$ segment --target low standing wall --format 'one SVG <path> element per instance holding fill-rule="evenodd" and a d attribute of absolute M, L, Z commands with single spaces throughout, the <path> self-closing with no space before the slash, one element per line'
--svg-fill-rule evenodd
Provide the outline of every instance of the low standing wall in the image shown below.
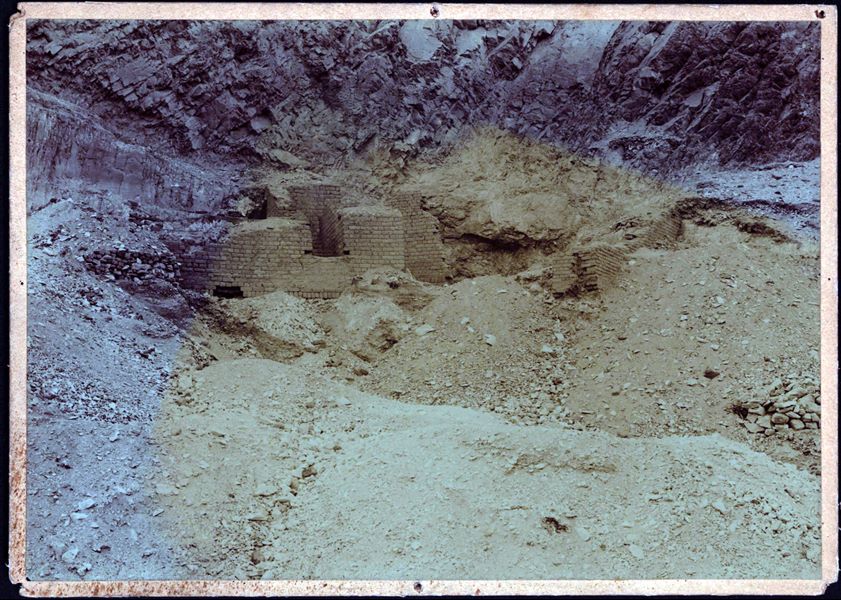
<path fill-rule="evenodd" d="M 405 268 L 403 218 L 398 210 L 381 207 L 352 207 L 338 210 L 338 227 L 341 231 L 344 254 L 350 256 L 355 271 L 360 274 L 371 268 L 385 266 L 401 270 Z"/>
<path fill-rule="evenodd" d="M 625 248 L 601 244 L 595 244 L 562 254 L 553 261 L 553 270 L 552 287 L 553 291 L 559 294 L 597 292 L 602 291 L 612 284 L 621 272 L 626 256 Z"/>
<path fill-rule="evenodd" d="M 606 245 L 595 245 L 574 253 L 576 259 L 575 270 L 578 274 L 577 284 L 582 291 L 589 292 L 596 292 L 604 289 L 613 283 L 621 271 L 625 260 L 626 255 L 624 249 Z"/>
<path fill-rule="evenodd" d="M 247 297 L 282 290 L 308 298 L 334 298 L 351 285 L 353 278 L 372 268 L 381 267 L 404 268 L 402 219 L 399 211 L 381 207 L 358 207 L 338 210 L 330 243 L 339 244 L 339 256 L 319 256 L 314 253 L 312 234 L 308 222 L 300 219 L 273 218 L 242 223 L 232 228 L 226 241 L 214 243 L 171 242 L 167 245 L 180 262 L 181 284 L 189 288 L 212 293 L 219 288 L 237 288 Z"/>
<path fill-rule="evenodd" d="M 684 230 L 683 221 L 681 217 L 673 212 L 664 215 L 651 224 L 647 233 L 636 245 L 653 248 L 662 247 L 674 247 L 682 235 Z"/>
<path fill-rule="evenodd" d="M 570 251 L 555 257 L 552 263 L 552 268 L 553 274 L 551 282 L 552 291 L 561 295 L 568 292 L 576 285 L 578 279 L 578 275 L 575 270 L 576 258 Z"/>
<path fill-rule="evenodd" d="M 404 247 L 405 265 L 406 269 L 418 280 L 434 283 L 441 283 L 445 280 L 446 268 L 444 261 L 444 248 L 440 233 L 438 219 L 422 209 L 423 195 L 416 193 L 401 192 L 394 195 L 386 200 L 387 204 L 399 210 L 403 218 Z"/>
<path fill-rule="evenodd" d="M 683 221 L 679 215 L 672 211 L 653 221 L 645 234 L 627 243 L 616 246 L 604 244 L 593 244 L 589 246 L 572 250 L 558 256 L 553 262 L 552 290 L 558 294 L 602 291 L 614 282 L 620 272 L 628 253 L 643 247 L 674 247 L 683 233 Z"/>

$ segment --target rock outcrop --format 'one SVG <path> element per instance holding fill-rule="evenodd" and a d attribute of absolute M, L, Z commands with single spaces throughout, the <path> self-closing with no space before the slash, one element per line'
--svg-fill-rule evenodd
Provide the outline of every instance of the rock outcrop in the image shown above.
<path fill-rule="evenodd" d="M 592 89 L 595 98 L 601 98 L 612 131 L 604 138 L 610 150 L 619 151 L 623 159 L 645 166 L 684 164 L 688 160 L 714 159 L 721 163 L 759 163 L 774 160 L 810 160 L 819 154 L 819 28 L 817 23 L 753 23 L 622 23 L 606 47 Z M 618 124 L 632 123 L 638 126 L 622 132 Z"/>
<path fill-rule="evenodd" d="M 40 206 L 65 182 L 73 180 L 83 182 L 124 201 L 141 200 L 144 206 L 196 211 L 211 211 L 219 209 L 230 192 L 233 174 L 228 167 L 204 167 L 146 146 L 125 141 L 105 123 L 93 118 L 87 109 L 65 102 L 54 96 L 29 89 L 27 107 L 27 196 L 30 209 Z"/>
<path fill-rule="evenodd" d="M 121 141 L 152 147 L 164 146 L 185 157 L 265 160 L 284 170 L 314 162 L 330 166 L 379 148 L 412 153 L 437 153 L 475 126 L 488 124 L 581 153 L 600 155 L 631 166 L 664 172 L 698 161 L 728 164 L 781 160 L 810 160 L 819 153 L 819 26 L 814 23 L 724 23 L 488 21 L 427 21 L 303 22 L 115 21 L 37 22 L 30 24 L 28 50 L 29 86 L 83 106 L 120 133 Z"/>

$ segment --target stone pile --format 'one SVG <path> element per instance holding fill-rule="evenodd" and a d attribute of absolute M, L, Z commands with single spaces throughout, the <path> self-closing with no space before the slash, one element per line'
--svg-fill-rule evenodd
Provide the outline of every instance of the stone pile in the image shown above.
<path fill-rule="evenodd" d="M 771 435 L 778 430 L 792 429 L 797 430 L 820 428 L 821 412 L 821 399 L 818 381 L 813 378 L 783 380 L 778 377 L 768 388 L 766 398 L 751 401 L 743 406 L 747 411 L 743 424 L 748 431 L 752 433 Z"/>
<path fill-rule="evenodd" d="M 179 264 L 173 255 L 159 251 L 140 251 L 126 249 L 123 245 L 115 248 L 104 250 L 95 250 L 83 257 L 84 262 L 89 270 L 110 280 L 132 280 L 138 284 L 150 279 L 162 279 L 172 282 L 176 281 L 179 274 Z"/>

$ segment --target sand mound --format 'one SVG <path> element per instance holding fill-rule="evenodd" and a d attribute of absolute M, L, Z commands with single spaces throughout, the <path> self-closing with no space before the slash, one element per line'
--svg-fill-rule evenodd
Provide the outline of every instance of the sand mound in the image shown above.
<path fill-rule="evenodd" d="M 308 302 L 281 291 L 250 298 L 217 301 L 219 309 L 215 313 L 222 327 L 227 333 L 248 338 L 262 356 L 283 360 L 297 357 L 306 352 L 315 352 L 325 344 L 323 331 L 316 321 L 314 312 Z"/>
<path fill-rule="evenodd" d="M 819 469 L 819 436 L 793 432 L 781 425 L 772 437 L 755 436 L 747 431 L 746 422 L 730 411 L 732 405 L 768 400 L 768 389 L 776 378 L 817 383 L 820 333 L 818 274 L 815 248 L 777 241 L 764 235 L 741 232 L 732 224 L 702 227 L 687 222 L 683 243 L 671 250 L 641 249 L 628 256 L 626 271 L 615 286 L 585 303 L 570 301 L 564 323 L 568 337 L 567 355 L 569 367 L 565 403 L 570 412 L 570 422 L 629 436 L 655 436 L 717 432 L 751 444 L 777 457 L 814 470 Z M 793 452 L 783 439 L 790 439 L 802 452 Z"/>
<path fill-rule="evenodd" d="M 793 577 L 814 577 L 819 572 L 814 548 L 819 542 L 816 498 L 818 480 L 788 465 L 784 469 L 764 456 L 716 436 L 655 442 L 623 441 L 601 435 L 576 433 L 551 427 L 520 429 L 468 410 L 438 406 L 416 415 L 414 426 L 345 445 L 335 462 L 298 500 L 301 509 L 290 514 L 290 534 L 284 541 L 288 548 L 299 548 L 309 539 L 330 540 L 331 553 L 312 558 L 295 552 L 278 553 L 286 560 L 271 567 L 280 577 L 302 572 L 309 577 L 412 578 L 414 573 L 429 573 L 431 579 L 482 578 L 571 578 Z M 794 518 L 808 512 L 811 518 Z"/>
<path fill-rule="evenodd" d="M 356 356 L 370 362 L 390 348 L 410 331 L 409 316 L 389 298 L 365 296 L 353 293 L 345 293 L 335 303 L 331 311 L 322 320 L 335 343 L 345 347 Z"/>
<path fill-rule="evenodd" d="M 525 246 L 550 242 L 561 245 L 586 236 L 618 221 L 633 218 L 653 219 L 662 214 L 682 194 L 663 183 L 631 171 L 608 166 L 594 159 L 582 158 L 548 145 L 535 142 L 493 129 L 480 129 L 437 165 L 415 165 L 403 185 L 406 190 L 421 191 L 429 197 L 428 209 L 440 219 L 449 237 L 471 236 Z"/>
<path fill-rule="evenodd" d="M 557 425 L 523 428 L 507 424 L 493 414 L 461 408 L 409 405 L 380 398 L 306 374 L 301 368 L 256 359 L 219 363 L 196 373 L 188 391 L 165 402 L 157 430 L 161 461 L 158 476 L 150 485 L 167 525 L 196 560 L 192 568 L 198 577 L 221 574 L 243 578 L 415 578 L 545 578 L 818 577 L 818 478 L 718 436 L 625 441 L 604 433 L 572 431 Z"/>
<path fill-rule="evenodd" d="M 423 310 L 415 314 L 412 332 L 382 356 L 365 385 L 381 394 L 413 402 L 454 404 L 464 406 L 479 406 L 527 419 L 545 416 L 557 409 L 557 416 L 562 413 L 554 397 L 561 382 L 557 366 L 563 350 L 556 332 L 558 326 L 546 314 L 540 296 L 534 295 L 508 277 L 488 276 L 463 281 L 448 287 Z"/>
<path fill-rule="evenodd" d="M 351 289 L 357 295 L 389 298 L 402 308 L 409 310 L 414 310 L 422 308 L 427 305 L 438 292 L 438 287 L 417 281 L 412 275 L 404 271 L 385 268 L 377 268 L 368 270 L 358 278 L 354 279 Z"/>

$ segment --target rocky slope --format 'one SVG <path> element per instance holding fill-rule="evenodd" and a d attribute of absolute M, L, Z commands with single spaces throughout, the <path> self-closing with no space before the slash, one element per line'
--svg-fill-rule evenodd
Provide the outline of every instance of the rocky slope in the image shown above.
<path fill-rule="evenodd" d="M 75 191 L 79 180 L 93 185 L 125 207 L 126 201 L 141 201 L 147 209 L 206 210 L 219 207 L 239 176 L 230 169 L 213 163 L 185 160 L 174 153 L 133 141 L 133 137 L 112 127 L 92 114 L 91 110 L 30 88 L 28 92 L 27 119 L 28 159 L 27 189 L 30 209 L 36 209 L 68 192 Z"/>
<path fill-rule="evenodd" d="M 633 163 L 652 167 L 681 165 L 690 160 L 707 159 L 725 164 L 757 164 L 785 156 L 785 160 L 809 160 L 819 154 L 819 25 L 806 23 L 623 23 L 607 44 L 591 90 L 606 114 L 603 144 Z"/>
<path fill-rule="evenodd" d="M 387 152 L 438 152 L 474 126 L 488 124 L 581 153 L 592 153 L 662 173 L 698 161 L 727 164 L 781 160 L 810 160 L 818 154 L 818 119 L 819 27 L 808 23 L 730 23 L 431 21 L 405 22 L 115 22 L 34 23 L 30 25 L 28 75 L 31 88 L 89 108 L 123 140 L 209 161 L 208 156 L 272 160 L 279 168 L 294 168 L 317 159 L 320 165 L 341 163 L 379 147 Z"/>

